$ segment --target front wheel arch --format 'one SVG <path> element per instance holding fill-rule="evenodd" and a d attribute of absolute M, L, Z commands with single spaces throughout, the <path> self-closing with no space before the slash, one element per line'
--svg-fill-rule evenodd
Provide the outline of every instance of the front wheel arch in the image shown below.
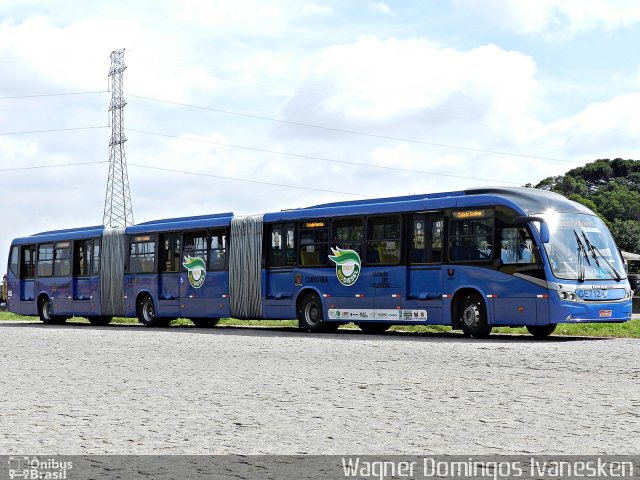
<path fill-rule="evenodd" d="M 482 295 L 475 291 L 471 291 L 464 295 L 459 296 L 456 303 L 456 319 L 463 331 L 465 335 L 475 338 L 486 338 L 491 334 L 492 327 L 489 323 L 487 305 Z"/>

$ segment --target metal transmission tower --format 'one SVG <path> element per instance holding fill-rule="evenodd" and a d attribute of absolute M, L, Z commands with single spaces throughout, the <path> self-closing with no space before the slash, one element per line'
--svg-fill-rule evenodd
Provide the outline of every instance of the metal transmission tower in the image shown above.
<path fill-rule="evenodd" d="M 108 227 L 125 227 L 134 223 L 124 146 L 126 138 L 123 131 L 123 109 L 126 104 L 123 95 L 123 73 L 126 68 L 124 61 L 124 49 L 111 52 L 111 64 L 109 73 L 112 95 L 110 106 L 112 131 L 110 143 L 109 173 L 104 208 L 103 224 Z"/>

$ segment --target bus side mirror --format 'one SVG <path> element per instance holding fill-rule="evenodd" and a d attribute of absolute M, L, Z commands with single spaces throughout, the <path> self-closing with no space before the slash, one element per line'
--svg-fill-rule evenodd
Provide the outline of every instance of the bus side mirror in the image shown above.
<path fill-rule="evenodd" d="M 540 238 L 542 243 L 545 244 L 550 242 L 550 233 L 548 225 L 544 218 L 535 216 L 519 216 L 514 218 L 514 223 L 517 225 L 524 225 L 530 222 L 540 222 Z"/>
<path fill-rule="evenodd" d="M 547 223 L 543 221 L 543 222 L 540 223 L 540 235 L 541 241 L 544 245 L 550 242 L 550 233 L 549 228 Z"/>

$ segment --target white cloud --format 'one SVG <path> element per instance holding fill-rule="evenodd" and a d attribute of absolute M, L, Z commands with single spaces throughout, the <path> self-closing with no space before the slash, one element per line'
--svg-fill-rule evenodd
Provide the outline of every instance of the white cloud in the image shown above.
<path fill-rule="evenodd" d="M 388 15 L 392 15 L 393 13 L 389 5 L 383 2 L 375 2 L 371 4 L 374 11 Z"/>
<path fill-rule="evenodd" d="M 329 47 L 309 62 L 307 84 L 322 85 L 317 95 L 309 95 L 304 87 L 291 97 L 283 110 L 286 119 L 295 121 L 306 117 L 312 123 L 336 126 L 336 120 L 340 118 L 345 129 L 368 129 L 417 133 L 422 138 L 434 140 L 434 135 L 451 125 L 467 125 L 483 121 L 499 121 L 507 117 L 512 125 L 512 117 L 523 116 L 538 99 L 540 91 L 536 77 L 536 66 L 531 58 L 518 52 L 504 50 L 494 45 L 487 45 L 464 51 L 443 47 L 425 40 L 381 39 L 367 35 L 352 44 Z M 318 135 L 317 131 L 309 131 L 309 135 Z M 474 143 L 472 138 L 464 143 Z"/>
<path fill-rule="evenodd" d="M 586 157 L 590 160 L 597 158 L 637 158 L 639 154 L 637 139 L 640 134 L 640 92 L 618 96 L 606 101 L 588 105 L 585 109 L 573 116 L 553 122 L 546 130 L 548 137 L 561 137 L 564 141 L 562 149 L 570 155 Z"/>
<path fill-rule="evenodd" d="M 516 33 L 542 35 L 549 39 L 564 39 L 595 30 L 603 30 L 610 31 L 640 23 L 640 10 L 635 0 L 538 0 L 534 1 L 524 0 L 454 0 L 459 9 L 470 9 L 474 12 L 481 14 L 486 20 L 502 28 Z"/>

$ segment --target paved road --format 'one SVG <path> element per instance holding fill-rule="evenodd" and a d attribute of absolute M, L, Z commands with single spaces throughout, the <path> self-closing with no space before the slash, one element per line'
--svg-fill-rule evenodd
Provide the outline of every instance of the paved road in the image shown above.
<path fill-rule="evenodd" d="M 83 454 L 335 453 L 386 454 L 490 454 L 495 453 L 640 454 L 640 340 L 560 339 L 536 341 L 528 337 L 496 336 L 487 340 L 468 340 L 456 335 L 394 334 L 371 336 L 353 332 L 325 335 L 302 334 L 293 329 L 262 329 L 220 328 L 206 330 L 184 327 L 156 330 L 133 326 L 45 326 L 34 323 L 0 323 L 0 453 Z"/>

